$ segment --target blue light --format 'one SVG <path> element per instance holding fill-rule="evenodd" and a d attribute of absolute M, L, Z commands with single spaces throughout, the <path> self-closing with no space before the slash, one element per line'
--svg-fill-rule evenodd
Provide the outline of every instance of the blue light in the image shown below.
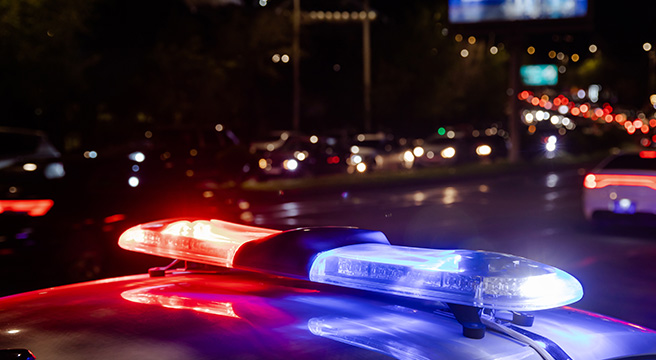
<path fill-rule="evenodd" d="M 492 252 L 461 250 L 440 250 L 376 244 L 357 244 L 334 249 L 319 254 L 312 264 L 309 277 L 312 281 L 398 295 L 473 306 L 519 311 L 530 311 L 556 307 L 576 302 L 583 297 L 582 285 L 572 276 L 559 269 L 520 257 Z"/>

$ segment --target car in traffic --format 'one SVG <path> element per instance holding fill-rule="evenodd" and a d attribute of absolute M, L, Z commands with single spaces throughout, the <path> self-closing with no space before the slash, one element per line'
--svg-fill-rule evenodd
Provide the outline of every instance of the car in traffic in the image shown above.
<path fill-rule="evenodd" d="M 54 232 L 53 219 L 61 211 L 62 205 L 60 195 L 63 188 L 66 172 L 61 153 L 54 146 L 45 132 L 37 130 L 20 128 L 0 127 L 0 283 L 7 284 L 16 276 L 13 272 L 23 269 L 36 276 L 39 272 L 33 267 L 22 266 L 27 262 L 37 262 L 44 259 L 46 254 L 50 254 L 54 242 L 50 235 Z"/>
<path fill-rule="evenodd" d="M 480 134 L 473 136 L 460 131 L 457 132 L 452 130 L 434 134 L 425 139 L 421 139 L 415 140 L 415 145 L 412 151 L 415 156 L 415 167 L 449 166 L 458 164 L 482 162 L 490 162 L 500 159 L 506 158 L 508 154 L 508 148 L 507 139 L 497 133 L 496 127 L 494 133 Z"/>
<path fill-rule="evenodd" d="M 397 138 L 392 134 L 381 132 L 377 133 L 364 133 L 356 135 L 351 143 L 350 150 L 350 155 L 347 160 L 349 173 L 360 173 L 376 171 L 391 171 L 412 169 L 415 158 L 409 143 L 406 138 Z"/>
<path fill-rule="evenodd" d="M 330 174 L 345 173 L 347 165 L 347 157 L 345 147 L 336 137 L 313 135 L 289 134 L 279 146 L 272 147 L 268 150 L 262 150 L 255 152 L 257 164 L 251 167 L 255 178 L 259 180 L 265 180 L 277 178 L 294 178 Z"/>
<path fill-rule="evenodd" d="M 102 359 L 128 358 L 177 359 L 257 358 L 302 359 L 385 358 L 408 359 L 648 359 L 656 357 L 656 330 L 572 307 L 583 295 L 583 286 L 574 276 L 551 266 L 508 254 L 458 249 L 430 249 L 391 245 L 382 232 L 350 227 L 324 227 L 278 230 L 207 219 L 172 219 L 146 223 L 129 228 L 119 237 L 119 247 L 145 255 L 176 259 L 167 266 L 149 268 L 148 274 L 132 275 L 39 290 L 0 298 L 0 358 L 41 359 Z"/>
<path fill-rule="evenodd" d="M 656 225 L 656 150 L 643 150 L 639 151 L 623 152 L 609 156 L 587 174 L 585 176 L 583 184 L 583 208 L 585 218 L 599 225 L 625 224 Z"/>

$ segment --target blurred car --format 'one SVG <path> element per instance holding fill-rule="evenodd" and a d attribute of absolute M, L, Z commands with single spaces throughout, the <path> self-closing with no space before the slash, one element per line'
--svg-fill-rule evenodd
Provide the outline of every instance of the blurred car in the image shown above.
<path fill-rule="evenodd" d="M 464 163 L 483 162 L 492 161 L 507 157 L 508 153 L 508 146 L 506 140 L 501 136 L 496 134 L 475 136 L 465 136 L 463 133 L 447 132 L 444 134 L 435 134 L 423 140 L 416 141 L 413 153 L 415 156 L 415 167 L 445 166 Z"/>
<path fill-rule="evenodd" d="M 257 151 L 257 165 L 252 167 L 255 171 L 254 176 L 259 179 L 263 179 L 287 177 L 298 177 L 340 173 L 345 171 L 347 158 L 343 145 L 335 137 L 325 136 L 292 134 L 288 136 L 284 143 L 271 150 Z"/>
<path fill-rule="evenodd" d="M 251 160 L 248 149 L 232 131 L 222 124 L 202 126 L 163 126 L 150 128 L 135 138 L 100 149 L 85 151 L 78 165 L 80 179 L 84 178 L 83 186 L 91 187 L 89 191 L 93 192 L 97 189 L 111 189 L 132 194 L 149 190 L 158 191 L 165 188 L 188 189 L 203 181 L 211 181 L 217 183 L 242 181 Z"/>
<path fill-rule="evenodd" d="M 412 168 L 414 161 L 414 156 L 406 139 L 396 139 L 393 135 L 380 132 L 378 133 L 372 133 L 358 134 L 354 139 L 350 148 L 350 155 L 348 159 L 349 173 L 385 170 L 399 170 Z"/>
<path fill-rule="evenodd" d="M 21 270 L 36 271 L 22 266 L 26 262 L 39 261 L 51 253 L 52 235 L 56 226 L 53 216 L 63 206 L 59 195 L 64 185 L 62 182 L 66 175 L 63 161 L 60 153 L 49 140 L 45 133 L 37 130 L 0 127 L 0 283 L 6 284 L 17 275 L 12 272 Z"/>
<path fill-rule="evenodd" d="M 296 136 L 297 134 L 293 132 L 284 130 L 275 130 L 277 131 L 272 131 L 267 134 L 252 141 L 249 146 L 249 150 L 251 154 L 260 154 L 267 151 L 273 151 L 279 148 L 292 136 Z"/>
<path fill-rule="evenodd" d="M 589 173 L 585 176 L 583 186 L 583 206 L 585 218 L 598 224 L 606 224 L 628 222 L 652 226 L 656 225 L 656 151 L 650 150 L 635 152 L 626 152 L 612 155 L 605 159 Z"/>
<path fill-rule="evenodd" d="M 483 251 L 425 249 L 390 245 L 385 235 L 377 231 L 340 227 L 305 228 L 282 231 L 236 224 L 218 220 L 179 219 L 153 222 L 129 228 L 120 236 L 119 245 L 124 249 L 178 259 L 167 266 L 151 268 L 148 273 L 52 288 L 0 298 L 0 358 L 83 359 L 147 358 L 152 359 L 215 359 L 219 358 L 342 359 L 648 359 L 656 355 L 656 332 L 645 327 L 568 306 L 583 297 L 583 287 L 570 273 L 517 256 Z"/>

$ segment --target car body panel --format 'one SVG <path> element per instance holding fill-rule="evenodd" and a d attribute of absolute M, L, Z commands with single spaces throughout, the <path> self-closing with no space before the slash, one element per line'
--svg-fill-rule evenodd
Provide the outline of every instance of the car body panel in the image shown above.
<path fill-rule="evenodd" d="M 226 270 L 213 273 L 170 272 L 161 278 L 137 275 L 40 290 L 0 299 L 0 349 L 29 349 L 37 358 L 58 359 L 85 358 L 101 359 L 130 358 L 154 359 L 273 358 L 330 358 L 471 359 L 541 359 L 538 353 L 528 345 L 496 331 L 488 331 L 483 339 L 470 339 L 463 336 L 460 324 L 437 304 L 371 293 L 235 270 Z M 573 358 L 590 359 L 609 358 L 647 352 L 656 353 L 656 335 L 653 331 L 606 317 L 569 308 L 536 312 L 534 325 L 525 330 L 548 338 Z"/>

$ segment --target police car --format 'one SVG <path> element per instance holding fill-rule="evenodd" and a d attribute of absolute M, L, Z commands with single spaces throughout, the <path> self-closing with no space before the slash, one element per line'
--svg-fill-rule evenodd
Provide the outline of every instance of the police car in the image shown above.
<path fill-rule="evenodd" d="M 656 357 L 656 332 L 644 327 L 569 306 L 583 297 L 583 288 L 577 279 L 562 270 L 521 257 L 485 251 L 427 249 L 391 245 L 382 232 L 346 227 L 301 228 L 283 231 L 231 223 L 219 220 L 176 219 L 147 223 L 130 228 L 120 236 L 119 245 L 124 249 L 175 259 L 169 266 L 150 269 L 148 273 L 33 291 L 0 299 L 0 358 L 23 359 L 307 359 L 386 358 L 409 359 L 647 359 Z"/>

